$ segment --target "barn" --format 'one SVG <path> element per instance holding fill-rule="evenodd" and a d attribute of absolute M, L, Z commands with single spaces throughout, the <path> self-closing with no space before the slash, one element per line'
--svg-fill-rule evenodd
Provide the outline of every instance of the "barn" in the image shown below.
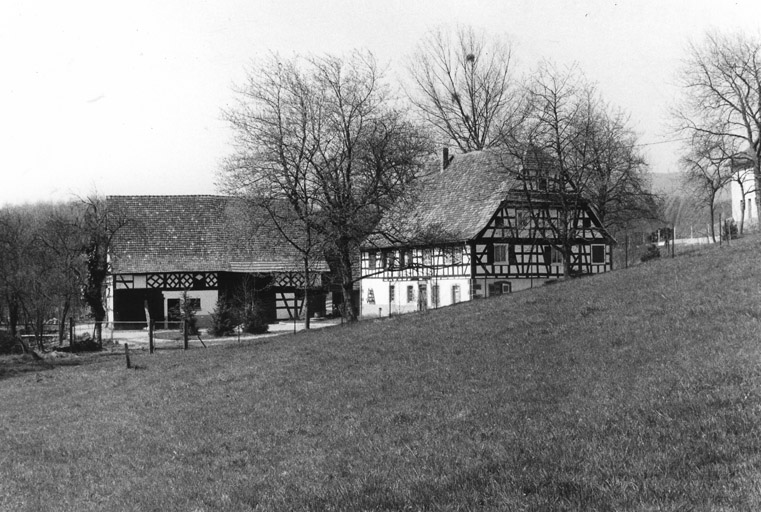
<path fill-rule="evenodd" d="M 245 296 L 257 302 L 271 323 L 301 317 L 303 310 L 305 281 L 307 285 L 310 315 L 323 315 L 331 310 L 330 295 L 325 285 L 330 270 L 323 258 L 310 258 L 306 265 L 302 254 L 282 235 L 266 213 L 240 198 L 212 195 L 147 196 L 110 196 L 106 199 L 110 211 L 125 219 L 124 225 L 114 233 L 108 256 L 110 268 L 107 291 L 109 321 L 125 327 L 144 325 L 148 316 L 159 324 L 168 324 L 177 318 L 177 307 L 184 292 L 195 308 L 199 326 L 208 326 L 219 297 Z M 297 238 L 299 233 L 288 233 Z"/>

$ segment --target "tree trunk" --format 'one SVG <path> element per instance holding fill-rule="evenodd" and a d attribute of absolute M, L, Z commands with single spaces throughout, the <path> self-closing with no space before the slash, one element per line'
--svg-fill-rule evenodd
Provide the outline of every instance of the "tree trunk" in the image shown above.
<path fill-rule="evenodd" d="M 714 243 L 716 243 L 715 228 L 714 224 L 715 220 L 715 210 L 713 204 L 711 204 L 710 207 L 710 231 L 713 242 Z"/>
<path fill-rule="evenodd" d="M 351 249 L 346 243 L 341 249 L 341 255 L 340 253 L 341 263 L 342 290 L 343 298 L 343 317 L 348 322 L 353 322 L 357 321 L 357 317 L 353 297 L 353 275 L 351 263 Z"/>
<path fill-rule="evenodd" d="M 310 328 L 309 296 L 308 292 L 310 275 L 309 272 L 309 260 L 308 256 L 305 256 L 304 261 L 304 289 L 303 310 L 305 318 L 305 330 L 309 330 Z"/>
<path fill-rule="evenodd" d="M 571 247 L 570 243 L 565 242 L 563 245 L 564 278 L 568 278 L 571 276 L 573 268 L 572 267 L 572 260 L 571 262 L 573 256 Z"/>
<path fill-rule="evenodd" d="M 66 320 L 68 316 L 68 312 L 70 307 L 70 302 L 68 298 L 64 302 L 64 304 L 58 320 L 58 340 L 59 346 L 63 346 L 63 340 L 66 334 Z"/>
<path fill-rule="evenodd" d="M 353 322 L 357 321 L 357 314 L 356 316 L 353 300 L 353 283 L 344 281 L 342 284 L 343 306 L 342 314 L 344 318 L 347 322 Z"/>
<path fill-rule="evenodd" d="M 755 197 L 757 217 L 757 222 L 761 222 L 761 159 L 757 156 L 754 169 L 755 185 L 755 190 L 756 192 Z"/>
<path fill-rule="evenodd" d="M 19 308 L 19 303 L 15 297 L 10 297 L 8 302 L 9 318 L 9 322 L 10 332 L 11 336 L 16 337 L 18 332 Z"/>

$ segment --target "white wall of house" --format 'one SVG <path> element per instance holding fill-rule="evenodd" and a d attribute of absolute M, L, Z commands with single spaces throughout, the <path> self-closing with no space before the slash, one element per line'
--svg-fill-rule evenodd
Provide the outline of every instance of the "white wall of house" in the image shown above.
<path fill-rule="evenodd" d="M 469 300 L 471 296 L 470 280 L 462 277 L 453 277 L 449 278 L 425 278 L 405 280 L 386 280 L 379 278 L 366 278 L 361 280 L 361 309 L 360 313 L 363 318 L 383 317 L 396 314 L 408 313 L 418 311 L 423 308 L 432 309 L 451 305 L 455 303 Z"/>
<path fill-rule="evenodd" d="M 752 172 L 743 171 L 743 186 L 741 187 L 737 180 L 730 181 L 730 192 L 732 207 L 732 216 L 735 222 L 739 225 L 743 217 L 743 200 L 745 205 L 744 218 L 745 225 L 753 224 L 757 223 L 759 218 L 756 203 L 756 196 L 754 178 Z M 746 191 L 743 198 L 742 190 Z"/>
<path fill-rule="evenodd" d="M 515 279 L 493 278 L 479 278 L 473 279 L 452 277 L 448 278 L 408 280 L 386 280 L 379 278 L 366 278 L 361 281 L 361 310 L 360 314 L 362 318 L 376 318 L 419 311 L 423 304 L 430 310 L 478 298 L 491 297 L 530 289 L 544 285 L 554 279 L 521 278 Z M 420 298 L 421 288 L 426 293 L 425 301 L 421 303 Z M 438 304 L 435 300 L 435 286 L 438 286 Z"/>

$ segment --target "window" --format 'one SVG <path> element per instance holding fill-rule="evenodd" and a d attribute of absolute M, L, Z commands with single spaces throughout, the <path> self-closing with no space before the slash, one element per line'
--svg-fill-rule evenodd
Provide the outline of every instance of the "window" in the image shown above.
<path fill-rule="evenodd" d="M 454 304 L 460 302 L 460 286 L 458 285 L 453 285 L 451 290 L 452 294 L 452 303 Z"/>
<path fill-rule="evenodd" d="M 412 304 L 415 300 L 414 286 L 410 285 L 408 286 L 407 287 L 407 302 Z"/>
<path fill-rule="evenodd" d="M 592 245 L 591 249 L 592 251 L 592 264 L 601 264 L 605 263 L 605 255 L 606 251 L 605 249 L 605 245 Z"/>
<path fill-rule="evenodd" d="M 443 250 L 442 248 L 443 254 L 444 265 L 452 265 L 453 261 L 453 259 L 452 252 L 450 248 L 444 248 Z"/>
<path fill-rule="evenodd" d="M 506 244 L 494 244 L 494 264 L 516 264 L 517 260 L 514 245 Z"/>
<path fill-rule="evenodd" d="M 520 211 L 516 211 L 515 225 L 516 229 L 521 230 L 525 228 L 529 222 L 531 217 L 528 212 Z"/>
<path fill-rule="evenodd" d="M 459 247 L 454 247 L 456 248 L 452 248 L 452 256 L 453 264 L 457 265 L 461 265 L 462 263 L 462 249 Z"/>
<path fill-rule="evenodd" d="M 389 303 L 391 304 L 395 302 L 395 287 L 394 285 L 390 285 L 389 288 Z"/>
<path fill-rule="evenodd" d="M 496 228 L 500 228 L 504 227 L 504 218 L 500 217 L 496 217 L 495 219 L 495 223 L 494 224 Z"/>
<path fill-rule="evenodd" d="M 377 263 L 377 255 L 375 251 L 370 251 L 369 254 L 369 269 L 373 270 L 376 269 Z"/>
<path fill-rule="evenodd" d="M 432 262 L 432 253 L 430 249 L 424 249 L 423 252 L 423 265 L 427 266 L 431 266 Z"/>
<path fill-rule="evenodd" d="M 544 246 L 544 259 L 546 265 L 563 265 L 563 256 L 562 252 L 553 246 L 546 245 L 548 246 Z"/>
<path fill-rule="evenodd" d="M 431 288 L 432 305 L 435 307 L 438 307 L 440 299 L 439 285 L 437 284 L 433 284 Z"/>
<path fill-rule="evenodd" d="M 178 321 L 182 319 L 183 312 L 182 311 L 182 300 L 178 298 L 176 299 L 167 299 L 168 320 L 173 321 Z M 200 298 L 188 298 L 187 303 L 189 308 L 197 312 L 201 310 L 201 302 Z"/>
<path fill-rule="evenodd" d="M 582 224 L 584 228 L 591 228 L 592 226 L 592 221 L 589 217 L 583 219 Z"/>
<path fill-rule="evenodd" d="M 391 270 L 395 269 L 397 264 L 398 256 L 397 252 L 392 251 L 387 253 L 386 260 L 386 268 L 390 270 Z"/>
<path fill-rule="evenodd" d="M 508 263 L 508 244 L 495 244 L 494 249 L 494 263 Z"/>
<path fill-rule="evenodd" d="M 488 285 L 489 293 L 490 296 L 493 296 L 511 293 L 512 290 L 511 283 L 507 281 L 497 281 Z"/>

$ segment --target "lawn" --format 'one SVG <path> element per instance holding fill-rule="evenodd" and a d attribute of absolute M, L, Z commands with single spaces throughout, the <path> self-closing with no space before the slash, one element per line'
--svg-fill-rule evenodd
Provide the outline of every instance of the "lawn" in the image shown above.
<path fill-rule="evenodd" d="M 761 240 L 750 237 L 726 247 L 709 247 L 625 270 L 429 312 L 224 346 L 130 354 L 137 369 L 127 370 L 121 352 L 89 356 L 62 365 L 5 360 L 0 368 L 0 510 L 120 511 L 375 510 L 761 510 L 761 266 L 758 261 Z"/>

